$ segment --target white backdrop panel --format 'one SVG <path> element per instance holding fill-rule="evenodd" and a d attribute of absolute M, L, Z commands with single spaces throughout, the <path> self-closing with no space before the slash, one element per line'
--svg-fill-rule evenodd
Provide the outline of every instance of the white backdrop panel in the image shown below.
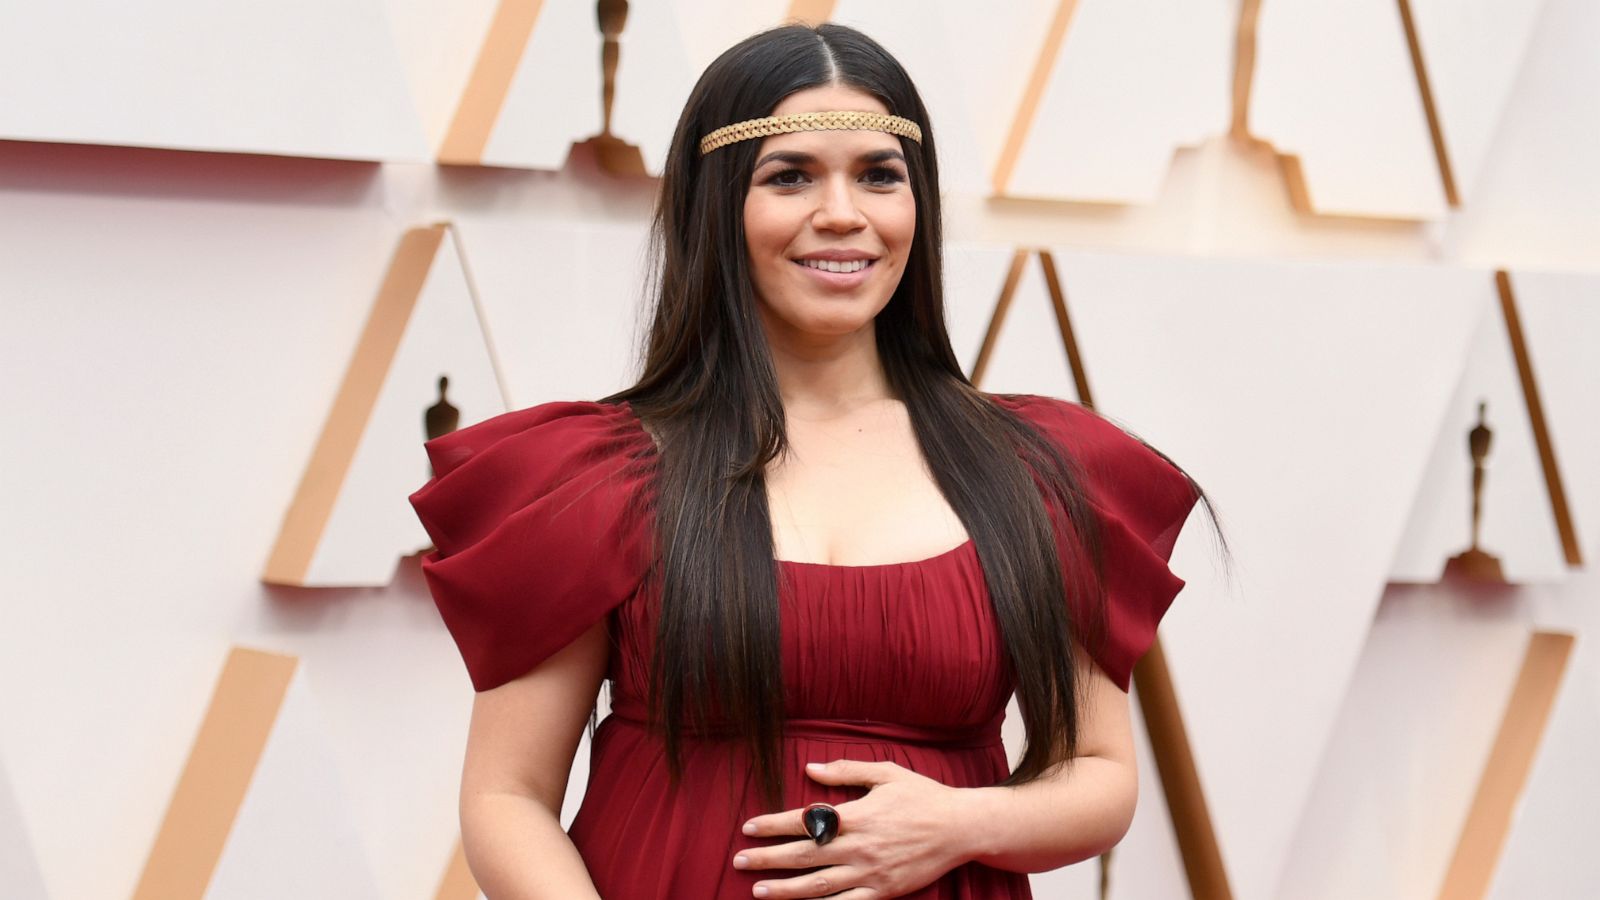
<path fill-rule="evenodd" d="M 973 63 L 959 67 L 956 89 L 961 93 L 985 174 L 992 173 L 1020 105 L 1023 93 L 1038 57 L 1043 39 L 1058 5 L 1057 0 L 1017 0 L 1003 4 L 984 4 L 961 0 L 935 0 L 954 50 Z M 991 193 L 987 179 L 983 186 L 983 194 Z M 943 138 L 943 122 L 934 123 L 941 128 L 939 139 Z"/>
<path fill-rule="evenodd" d="M 1545 0 L 1409 0 L 1446 147 L 1459 193 L 1464 200 L 1470 201 L 1526 52 Z"/>
<path fill-rule="evenodd" d="M 229 0 L 171 0 L 161 3 L 127 3 L 114 0 L 62 0 L 27 7 L 26 21 L 0 28 L 0 84 L 7 85 L 0 109 L 0 136 L 19 139 L 151 146 L 338 158 L 422 161 L 431 157 L 382 0 L 284 0 L 267 5 Z"/>
<path fill-rule="evenodd" d="M 205 897 L 217 900 L 318 896 L 373 900 L 383 896 L 373 876 L 370 857 L 343 785 L 328 726 L 308 685 L 304 665 L 297 665 L 211 878 Z"/>
<path fill-rule="evenodd" d="M 1381 603 L 1291 846 L 1277 896 L 1281 900 L 1407 900 L 1438 895 L 1527 647 L 1530 621 L 1523 601 L 1508 592 L 1493 602 L 1430 585 L 1390 587 Z"/>
<path fill-rule="evenodd" d="M 1012 247 L 995 244 L 946 242 L 944 259 L 944 284 L 946 327 L 952 347 L 963 370 L 970 375 L 996 307 L 1014 252 Z"/>
<path fill-rule="evenodd" d="M 1582 628 L 1571 651 L 1566 672 L 1512 820 L 1488 896 L 1492 900 L 1522 900 L 1526 898 L 1575 898 L 1591 896 L 1600 881 L 1600 855 L 1594 852 L 1595 836 L 1600 834 L 1600 770 L 1594 763 L 1600 756 L 1600 667 L 1594 639 L 1600 618 L 1595 612 L 1600 592 L 1600 580 L 1591 569 L 1577 592 L 1552 592 L 1551 599 L 1567 607 L 1582 604 Z"/>
<path fill-rule="evenodd" d="M 1030 254 L 991 352 L 988 368 L 979 387 L 988 392 L 1039 394 L 1070 400 L 1078 400 L 1077 389 L 1038 255 Z"/>
<path fill-rule="evenodd" d="M 1600 568 L 1600 467 L 1592 463 L 1600 458 L 1600 416 L 1595 415 L 1600 395 L 1600 364 L 1594 352 L 1600 345 L 1600 274 L 1516 271 L 1510 276 L 1552 444 L 1586 569 Z"/>
<path fill-rule="evenodd" d="M 559 170 L 564 164 L 571 144 L 598 133 L 602 124 L 601 34 L 596 21 L 594 3 L 583 0 L 544 0 L 483 153 L 483 164 Z"/>
<path fill-rule="evenodd" d="M 1235 897 L 1269 897 L 1382 589 L 1397 540 L 1474 323 L 1454 298 L 1466 274 L 1438 267 L 1194 259 L 1071 252 L 1059 253 L 1065 290 L 1098 409 L 1148 439 L 1189 470 L 1216 501 L 1237 557 L 1235 592 L 1220 582 L 1198 508 L 1174 550 L 1172 569 L 1190 582 L 1163 624 L 1164 644 Z"/>
<path fill-rule="evenodd" d="M 429 147 L 438 147 L 450 123 L 476 61 L 498 4 L 497 0 L 453 0 L 448 4 L 435 0 L 384 0 L 393 28 L 396 44 L 407 75 L 409 88 L 426 134 Z"/>
<path fill-rule="evenodd" d="M 1468 204 L 1451 223 L 1447 242 L 1453 257 L 1495 266 L 1511 264 L 1524 268 L 1600 270 L 1600 165 L 1600 74 L 1600 5 L 1589 0 L 1546 0 L 1528 51 Z"/>
<path fill-rule="evenodd" d="M 438 248 L 321 535 L 306 576 L 307 585 L 381 587 L 391 582 L 399 559 L 429 545 L 429 541 L 407 499 L 431 474 L 423 443 L 427 436 L 424 421 L 425 410 L 439 398 L 439 377 L 448 376 L 446 398 L 460 413 L 460 427 L 481 421 L 507 409 L 454 238 L 447 232 Z"/>
<path fill-rule="evenodd" d="M 0 759 L 0 885 L 4 885 L 8 895 L 16 900 L 46 900 L 47 894 L 24 819 L 14 793 L 6 766 Z"/>
<path fill-rule="evenodd" d="M 1230 107 L 1237 4 L 1228 0 L 1194 0 L 1181 4 L 1150 0 L 1080 0 L 1008 187 L 1007 195 L 1146 204 L 1156 200 L 1177 147 L 1196 144 L 1227 129 Z"/>
<path fill-rule="evenodd" d="M 1299 156 L 1314 210 L 1319 213 L 1429 219 L 1444 216 L 1446 205 L 1426 117 L 1397 5 L 1389 0 L 1356 0 L 1335 4 L 1312 0 L 1278 0 L 1262 5 L 1257 32 L 1257 57 L 1249 110 L 1251 132 L 1271 142 L 1279 152 Z"/>
<path fill-rule="evenodd" d="M 643 297 L 644 225 L 586 225 L 575 227 L 528 219 L 483 217 L 462 218 L 458 226 L 507 387 L 509 408 L 520 408 L 550 400 L 595 399 L 626 386 L 635 367 L 636 334 L 646 325 L 638 318 Z"/>
<path fill-rule="evenodd" d="M 1479 545 L 1501 560 L 1504 577 L 1516 583 L 1562 580 L 1567 572 L 1546 481 L 1504 318 L 1494 292 L 1493 273 L 1479 271 L 1476 285 L 1464 285 L 1458 302 L 1476 312 L 1477 326 L 1460 379 L 1435 440 L 1432 455 L 1395 556 L 1392 581 L 1423 583 L 1440 580 L 1447 559 L 1471 545 L 1473 463 L 1469 451 L 1469 434 L 1478 421 L 1478 402 L 1485 402 L 1485 420 L 1492 433 L 1490 453 L 1485 465 Z"/>

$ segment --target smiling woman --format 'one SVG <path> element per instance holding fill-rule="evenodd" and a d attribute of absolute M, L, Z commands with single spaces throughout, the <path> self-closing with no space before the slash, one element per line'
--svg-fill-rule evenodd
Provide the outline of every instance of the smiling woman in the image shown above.
<path fill-rule="evenodd" d="M 1106 851 L 1128 828 L 1136 793 L 1128 694 L 1130 673 L 1183 582 L 1165 565 L 1179 530 L 1203 492 L 1170 459 L 1086 408 L 1050 397 L 982 393 L 964 375 L 945 333 L 937 153 L 927 111 L 905 71 L 881 46 L 849 27 L 792 25 L 755 35 L 723 53 L 704 73 L 684 108 L 666 162 L 652 231 L 658 262 L 643 373 L 633 387 L 597 401 L 555 401 L 501 415 L 428 443 L 436 477 L 410 498 L 437 547 L 422 568 L 476 689 L 460 800 L 467 862 L 488 896 L 642 900 L 780 898 L 1019 900 L 1030 897 L 1027 873 L 1069 864 Z M 567 835 L 558 823 L 574 752 L 604 680 L 611 683 L 611 713 L 596 727 L 584 800 Z M 1014 692 L 1029 740 L 1011 771 L 999 727 Z"/>
<path fill-rule="evenodd" d="M 857 331 L 886 306 L 904 271 L 916 226 L 916 198 L 909 185 L 906 159 L 894 134 L 868 130 L 802 131 L 771 136 L 761 141 L 743 211 L 750 269 L 769 338 Z M 825 85 L 790 93 L 773 111 L 774 117 L 841 110 L 889 114 L 883 102 L 866 91 L 844 85 Z"/>

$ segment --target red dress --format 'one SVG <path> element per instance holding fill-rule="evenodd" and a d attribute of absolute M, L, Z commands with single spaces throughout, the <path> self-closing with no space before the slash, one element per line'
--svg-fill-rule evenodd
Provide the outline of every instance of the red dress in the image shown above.
<path fill-rule="evenodd" d="M 736 870 L 730 862 L 739 849 L 797 839 L 744 837 L 739 826 L 764 810 L 730 790 L 744 754 L 727 742 L 702 737 L 686 745 L 684 782 L 670 786 L 660 739 L 644 730 L 644 665 L 655 631 L 644 574 L 652 544 L 647 524 L 625 527 L 620 504 L 634 491 L 651 489 L 649 470 L 625 465 L 629 456 L 655 448 L 629 405 L 557 401 L 509 412 L 427 443 L 436 476 L 409 498 L 436 547 L 422 562 L 425 578 L 477 691 L 495 687 L 526 672 L 608 615 L 615 642 L 609 665 L 613 706 L 595 734 L 586 793 L 569 831 L 602 897 L 611 900 L 748 899 L 755 882 L 798 875 L 799 870 Z M 780 620 L 787 721 L 783 750 L 786 810 L 816 801 L 838 803 L 865 795 L 864 786 L 825 786 L 803 774 L 805 762 L 837 759 L 888 760 L 953 787 L 988 786 L 1009 774 L 1000 726 L 1012 689 L 975 545 L 971 541 L 917 561 L 855 566 L 780 561 Z M 1080 462 L 1105 530 L 1109 638 L 1096 661 L 1126 691 L 1133 665 L 1152 643 L 1158 622 L 1184 583 L 1166 567 L 1173 543 L 1196 498 L 1178 471 L 1112 424 L 1075 403 L 1033 395 L 994 398 L 1061 442 Z M 923 900 L 1019 900 L 1031 897 L 1027 875 L 967 862 L 909 896 Z"/>

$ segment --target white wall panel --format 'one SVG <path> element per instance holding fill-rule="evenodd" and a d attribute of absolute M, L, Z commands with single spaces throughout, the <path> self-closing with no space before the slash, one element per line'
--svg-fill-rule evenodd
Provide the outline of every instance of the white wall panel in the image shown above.
<path fill-rule="evenodd" d="M 399 559 L 431 545 L 405 498 L 432 474 L 422 443 L 427 437 L 424 417 L 429 407 L 444 401 L 456 409 L 462 427 L 506 410 L 492 357 L 455 243 L 447 231 L 433 255 L 387 370 L 377 374 L 383 381 L 367 415 L 332 504 L 320 530 L 301 584 L 322 587 L 382 587 L 391 582 Z M 343 460 L 312 458 L 307 467 L 329 466 Z M 449 379 L 442 398 L 439 384 L 441 377 Z"/>
<path fill-rule="evenodd" d="M 1307 0 L 1279 0 L 1262 4 L 1257 30 L 1257 54 L 1249 114 L 1251 133 L 1270 142 L 1278 152 L 1299 157 L 1313 210 L 1319 213 L 1418 219 L 1440 219 L 1447 209 L 1425 113 L 1397 5 L 1389 0 L 1357 0 L 1336 4 Z"/>
<path fill-rule="evenodd" d="M 1032 393 L 1072 400 L 1078 399 L 1076 386 L 1038 254 L 1030 253 L 991 352 L 987 370 L 978 386 L 985 391 L 1001 393 Z"/>
<path fill-rule="evenodd" d="M 430 146 L 437 148 L 447 129 L 464 90 L 498 4 L 497 0 L 453 0 L 448 4 L 435 0 L 384 0 L 393 29 L 395 42 L 407 77 L 407 84 Z"/>
<path fill-rule="evenodd" d="M 5 885 L 8 895 L 18 900 L 44 900 L 48 896 L 34 853 L 33 844 L 12 787 L 6 766 L 0 760 L 0 885 Z"/>
<path fill-rule="evenodd" d="M 1014 252 L 1014 247 L 996 244 L 946 242 L 944 259 L 944 283 L 946 328 L 953 349 L 964 371 L 970 375 L 995 311 Z M 1038 262 L 1030 263 L 1037 269 Z"/>
<path fill-rule="evenodd" d="M 1600 346 L 1600 274 L 1514 271 L 1510 277 L 1553 448 L 1585 568 L 1592 570 L 1600 565 L 1600 467 L 1590 463 L 1600 457 L 1600 417 L 1595 414 L 1600 393 L 1600 366 L 1592 349 Z"/>
<path fill-rule="evenodd" d="M 1466 206 L 1451 224 L 1447 244 L 1453 257 L 1486 265 L 1600 271 L 1600 165 L 1600 74 L 1600 5 L 1587 0 L 1547 0 L 1491 147 Z"/>
<path fill-rule="evenodd" d="M 1594 852 L 1594 839 L 1600 832 L 1600 770 L 1594 763 L 1600 756 L 1600 668 L 1593 639 L 1600 617 L 1594 614 L 1594 599 L 1600 595 L 1600 578 L 1590 572 L 1581 591 L 1565 598 L 1586 604 L 1585 627 L 1575 643 L 1543 737 L 1524 786 L 1487 896 L 1493 900 L 1521 900 L 1525 898 L 1576 898 L 1589 896 L 1600 883 L 1600 856 Z"/>
<path fill-rule="evenodd" d="M 1436 436 L 1424 479 L 1418 489 L 1404 535 L 1398 544 L 1391 579 L 1401 582 L 1432 582 L 1440 579 L 1447 559 L 1471 545 L 1473 464 L 1468 445 L 1469 433 L 1478 423 L 1478 403 L 1485 403 L 1485 420 L 1492 433 L 1484 479 L 1479 547 L 1500 559 L 1505 578 L 1516 583 L 1562 580 L 1567 569 L 1524 393 L 1518 375 L 1505 320 L 1495 295 L 1492 273 L 1479 272 L 1475 283 L 1458 284 L 1458 301 L 1476 317 L 1475 333 L 1456 388 Z"/>
<path fill-rule="evenodd" d="M 8 85 L 0 109 L 0 136 L 15 139 L 131 145 L 354 159 L 426 160 L 430 155 L 382 0 L 285 0 L 269 4 L 191 0 L 133 4 L 106 0 L 65 0 L 28 7 L 26 18 L 0 30 L 0 84 Z"/>
<path fill-rule="evenodd" d="M 346 792 L 326 720 L 318 706 L 303 666 L 297 666 L 214 870 L 205 896 L 214 900 L 320 896 L 372 900 L 383 896 L 373 875 L 371 861 Z"/>
<path fill-rule="evenodd" d="M 1292 843 L 1276 897 L 1286 900 L 1315 900 L 1356 897 L 1390 900 L 1437 896 L 1526 651 L 1530 622 L 1525 604 L 1506 594 L 1493 601 L 1438 585 L 1391 586 L 1380 605 Z"/>
<path fill-rule="evenodd" d="M 1175 150 L 1228 130 L 1237 3 L 1219 0 L 1174 4 L 1152 0 L 1080 0 L 1006 191 L 1006 195 L 1103 202 L 1146 203 L 1154 201 L 1167 175 Z"/>
<path fill-rule="evenodd" d="M 1164 620 L 1164 645 L 1234 897 L 1270 897 L 1378 601 L 1402 525 L 1474 322 L 1453 296 L 1462 274 L 1435 267 L 1163 258 L 1073 251 L 1057 254 L 1070 309 L 1098 410 L 1120 421 L 1180 462 L 1215 497 L 1237 555 L 1236 582 L 1222 583 L 1201 511 L 1193 514 L 1174 551 L 1172 569 L 1190 582 Z"/>
<path fill-rule="evenodd" d="M 1471 198 L 1530 43 L 1545 0 L 1407 0 L 1411 9 L 1444 140 L 1457 186 L 1463 198 Z"/>
<path fill-rule="evenodd" d="M 550 400 L 597 398 L 624 387 L 635 364 L 636 340 L 645 323 L 638 318 L 642 303 L 645 229 L 641 226 L 611 225 L 576 228 L 544 222 L 481 217 L 463 219 L 458 225 L 504 375 L 512 409 Z"/>
<path fill-rule="evenodd" d="M 538 15 L 484 150 L 482 162 L 487 165 L 548 169 L 562 168 L 572 144 L 600 132 L 603 118 L 601 60 L 603 38 L 596 21 L 594 4 L 585 0 L 542 0 Z"/>

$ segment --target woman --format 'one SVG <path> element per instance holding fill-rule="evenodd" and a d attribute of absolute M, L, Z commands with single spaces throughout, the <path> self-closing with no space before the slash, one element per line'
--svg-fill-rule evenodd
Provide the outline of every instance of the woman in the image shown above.
<path fill-rule="evenodd" d="M 552 402 L 504 414 L 427 443 L 436 476 L 410 499 L 436 545 L 422 566 L 476 689 L 459 808 L 468 864 L 489 898 L 1029 898 L 1026 875 L 1103 853 L 1127 831 L 1137 792 L 1127 693 L 1130 673 L 1182 583 L 1165 563 L 1200 489 L 1165 457 L 1080 405 L 1041 396 L 983 394 L 965 378 L 944 332 L 937 163 L 926 111 L 904 70 L 876 43 L 848 27 L 793 25 L 758 34 L 719 56 L 693 89 L 672 141 L 653 228 L 659 263 L 643 377 L 633 387 L 599 401 Z M 611 683 L 611 712 L 593 733 L 590 780 L 568 835 L 558 823 L 572 758 L 603 679 Z M 1009 772 L 999 726 L 1015 690 L 1029 739 L 1016 772 Z"/>

